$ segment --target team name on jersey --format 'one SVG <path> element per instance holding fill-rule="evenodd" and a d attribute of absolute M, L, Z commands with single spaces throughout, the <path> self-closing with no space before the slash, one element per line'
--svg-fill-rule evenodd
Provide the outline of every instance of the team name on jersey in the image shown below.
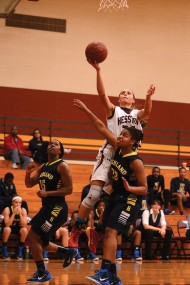
<path fill-rule="evenodd" d="M 122 175 L 126 175 L 127 172 L 119 162 L 115 160 L 112 160 L 112 165 L 114 165 L 119 171 Z"/>
<path fill-rule="evenodd" d="M 43 172 L 40 174 L 40 178 L 43 177 L 45 177 L 51 180 L 53 179 L 53 175 L 47 172 Z"/>
<path fill-rule="evenodd" d="M 126 124 L 137 125 L 138 125 L 138 121 L 137 118 L 132 117 L 134 116 L 128 115 L 124 115 L 126 116 L 122 116 L 118 117 L 118 125 Z"/>

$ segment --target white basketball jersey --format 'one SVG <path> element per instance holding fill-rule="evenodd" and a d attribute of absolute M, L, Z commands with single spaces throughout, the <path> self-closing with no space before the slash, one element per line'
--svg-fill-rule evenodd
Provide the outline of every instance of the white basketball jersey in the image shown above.
<path fill-rule="evenodd" d="M 120 135 L 121 131 L 123 128 L 123 126 L 132 127 L 134 127 L 142 131 L 142 127 L 137 117 L 138 109 L 134 109 L 122 108 L 118 106 L 116 106 L 114 110 L 114 112 L 113 116 L 107 119 L 107 126 L 110 131 L 118 137 Z"/>

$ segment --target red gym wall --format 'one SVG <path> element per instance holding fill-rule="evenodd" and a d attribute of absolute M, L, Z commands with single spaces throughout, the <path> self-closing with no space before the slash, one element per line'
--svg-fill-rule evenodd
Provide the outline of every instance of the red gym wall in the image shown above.
<path fill-rule="evenodd" d="M 103 109 L 100 103 L 98 96 L 60 92 L 35 90 L 14 88 L 0 87 L 1 109 L 1 116 L 5 116 L 23 118 L 31 118 L 53 120 L 80 121 L 87 121 L 86 117 L 78 110 L 73 107 L 73 99 L 76 98 L 83 100 L 101 119 L 105 118 Z M 189 130 L 189 104 L 175 103 L 171 102 L 155 101 L 154 99 L 152 112 L 148 127 L 152 128 L 176 130 Z M 139 108 L 143 108 L 144 100 L 136 100 L 136 106 Z M 113 103 L 117 104 L 117 98 L 111 97 Z"/>

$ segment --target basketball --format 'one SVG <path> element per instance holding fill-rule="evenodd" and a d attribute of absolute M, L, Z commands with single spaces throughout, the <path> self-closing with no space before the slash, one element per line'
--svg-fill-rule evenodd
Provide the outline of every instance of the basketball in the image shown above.
<path fill-rule="evenodd" d="M 107 57 L 108 53 L 108 50 L 104 43 L 98 42 L 93 42 L 87 45 L 85 52 L 86 58 L 90 60 L 90 61 L 94 63 L 94 62 L 99 63 L 103 62 Z"/>

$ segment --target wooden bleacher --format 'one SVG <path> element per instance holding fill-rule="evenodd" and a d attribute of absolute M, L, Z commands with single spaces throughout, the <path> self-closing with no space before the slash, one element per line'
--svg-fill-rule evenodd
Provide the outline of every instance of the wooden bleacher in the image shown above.
<path fill-rule="evenodd" d="M 27 201 L 29 206 L 29 213 L 33 216 L 39 209 L 41 205 L 41 201 L 35 193 L 39 189 L 38 185 L 30 189 L 26 188 L 24 181 L 25 175 L 25 170 L 19 169 L 15 170 L 11 168 L 11 162 L 4 160 L 0 160 L 0 178 L 3 178 L 6 172 L 12 172 L 15 178 L 14 180 L 18 194 L 23 197 L 23 199 Z M 79 164 L 69 164 L 73 177 L 73 191 L 72 195 L 68 195 L 66 198 L 69 206 L 69 212 L 76 210 L 80 202 L 81 192 L 83 187 L 89 182 L 89 178 L 91 174 L 93 169 L 93 165 Z M 172 177 L 178 176 L 178 169 L 162 169 L 161 172 L 164 175 L 165 179 L 166 188 L 169 189 L 170 185 L 170 181 Z M 147 167 L 146 165 L 145 170 L 147 175 L 151 173 L 152 167 Z M 188 210 L 185 211 L 185 217 L 188 213 Z M 176 214 L 179 214 L 176 208 L 175 207 Z"/>
<path fill-rule="evenodd" d="M 24 181 L 25 175 L 25 170 L 17 169 L 19 170 L 13 170 L 11 167 L 11 162 L 4 160 L 0 160 L 0 178 L 4 177 L 5 173 L 12 172 L 15 178 L 14 180 L 18 194 L 23 197 L 23 199 L 27 201 L 29 208 L 29 216 L 33 217 L 37 213 L 41 206 L 41 201 L 36 194 L 39 188 L 38 185 L 30 189 L 26 188 Z M 69 215 L 78 208 L 80 202 L 81 192 L 83 187 L 89 182 L 89 178 L 91 174 L 93 169 L 93 165 L 79 164 L 69 164 L 73 178 L 73 191 L 72 195 L 68 195 L 66 198 L 69 208 Z M 165 217 L 169 225 L 172 227 L 175 237 L 178 237 L 177 228 L 177 221 L 180 219 L 186 219 L 190 209 L 186 209 L 184 216 L 180 216 L 178 212 L 177 208 L 175 208 L 176 213 L 173 215 L 169 215 Z M 178 176 L 178 169 L 162 169 L 161 172 L 164 175 L 165 179 L 166 188 L 170 189 L 169 188 L 171 178 Z M 151 173 L 152 167 L 147 167 L 146 165 L 145 170 L 147 175 Z M 189 178 L 189 172 L 186 177 Z"/>

